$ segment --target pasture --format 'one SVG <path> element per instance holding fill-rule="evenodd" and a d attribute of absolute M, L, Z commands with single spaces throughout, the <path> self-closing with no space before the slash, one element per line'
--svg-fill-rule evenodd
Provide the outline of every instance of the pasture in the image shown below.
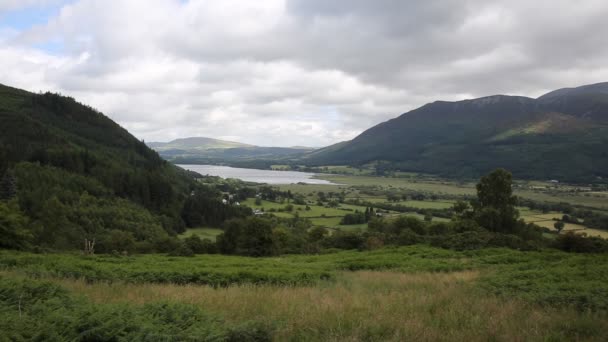
<path fill-rule="evenodd" d="M 215 228 L 191 228 L 189 229 L 188 229 L 183 233 L 179 235 L 180 238 L 184 238 L 188 237 L 192 235 L 196 235 L 200 237 L 202 239 L 208 239 L 212 241 L 215 241 L 217 236 L 218 235 L 223 232 L 221 229 Z"/>

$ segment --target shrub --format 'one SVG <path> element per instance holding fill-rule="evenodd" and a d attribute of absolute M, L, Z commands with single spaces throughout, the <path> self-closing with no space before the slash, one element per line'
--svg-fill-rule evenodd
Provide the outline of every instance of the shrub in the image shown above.
<path fill-rule="evenodd" d="M 132 306 L 121 304 L 92 304 L 80 298 L 71 297 L 68 292 L 53 284 L 29 279 L 25 281 L 0 279 L 0 330 L 5 340 L 72 341 L 271 341 L 272 329 L 257 322 L 247 321 L 234 326 L 219 318 L 208 314 L 195 305 L 176 303 L 154 303 L 141 306 Z"/>
<path fill-rule="evenodd" d="M 554 247 L 567 252 L 586 253 L 608 253 L 608 240 L 597 237 L 588 237 L 570 232 L 558 235 L 554 243 Z"/>
<path fill-rule="evenodd" d="M 170 256 L 177 256 L 190 257 L 194 256 L 194 252 L 190 249 L 186 243 L 181 243 L 178 247 L 169 253 Z"/>

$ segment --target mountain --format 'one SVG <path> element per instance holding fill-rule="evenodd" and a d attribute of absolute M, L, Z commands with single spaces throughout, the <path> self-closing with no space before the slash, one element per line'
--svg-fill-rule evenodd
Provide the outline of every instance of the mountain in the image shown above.
<path fill-rule="evenodd" d="M 503 167 L 513 172 L 516 177 L 535 179 L 554 179 L 579 182 L 593 181 L 608 178 L 608 91 L 608 82 L 573 88 L 555 90 L 536 99 L 518 96 L 497 95 L 455 102 L 437 101 L 423 106 L 367 130 L 352 140 L 318 150 L 306 156 L 303 161 L 311 165 L 334 164 L 362 164 L 374 161 L 387 161 L 392 167 L 402 170 L 437 174 L 452 177 L 477 177 L 499 167 Z"/>
<path fill-rule="evenodd" d="M 68 249 L 81 248 L 84 239 L 96 240 L 97 251 L 130 250 L 136 244 L 140 250 L 152 249 L 155 243 L 162 245 L 169 236 L 183 230 L 184 224 L 181 218 L 182 208 L 195 182 L 189 173 L 163 160 L 158 154 L 103 114 L 68 97 L 50 93 L 38 94 L 0 85 L 0 174 L 1 184 L 0 211 L 11 213 L 11 217 L 23 217 L 12 222 L 27 227 L 33 245 L 56 249 Z M 5 221 L 0 220 L 0 248 L 17 228 L 6 228 Z"/>
<path fill-rule="evenodd" d="M 147 145 L 157 151 L 163 158 L 176 163 L 185 163 L 230 162 L 266 159 L 271 160 L 279 160 L 285 158 L 293 158 L 301 156 L 314 150 L 315 149 L 304 147 L 264 147 L 203 137 L 189 137 L 175 140 L 165 143 L 152 142 Z"/>
<path fill-rule="evenodd" d="M 203 151 L 211 149 L 218 149 L 241 148 L 254 147 L 251 145 L 235 142 L 216 139 L 203 137 L 188 137 L 190 138 L 177 139 L 166 143 L 160 142 L 156 142 L 148 143 L 148 146 L 159 152 L 163 151 L 174 150 Z"/>

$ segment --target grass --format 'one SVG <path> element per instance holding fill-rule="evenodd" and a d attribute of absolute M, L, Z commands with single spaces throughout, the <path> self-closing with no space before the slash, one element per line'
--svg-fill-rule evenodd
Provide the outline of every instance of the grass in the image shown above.
<path fill-rule="evenodd" d="M 519 190 L 514 193 L 519 196 L 541 202 L 546 202 L 557 203 L 564 202 L 576 205 L 580 205 L 592 208 L 596 208 L 602 210 L 608 210 L 608 202 L 605 196 L 590 196 L 592 195 L 587 196 L 580 194 L 578 195 L 570 193 L 552 193 L 527 190 Z"/>
<path fill-rule="evenodd" d="M 167 329 L 185 329 L 190 336 L 221 334 L 216 340 L 246 340 L 242 334 L 269 332 L 273 340 L 339 341 L 464 340 L 469 341 L 506 340 L 568 340 L 603 341 L 608 338 L 608 255 L 579 255 L 550 250 L 527 252 L 504 249 L 493 249 L 459 252 L 418 245 L 365 252 L 348 251 L 323 255 L 296 255 L 267 258 L 203 255 L 190 258 L 177 258 L 160 255 L 145 255 L 132 257 L 86 256 L 62 254 L 45 255 L 0 251 L 0 328 L 33 332 L 37 329 L 62 329 L 70 324 L 92 336 L 106 332 L 125 334 L 141 329 L 167 333 Z M 43 301 L 64 298 L 65 294 L 50 287 L 46 283 L 66 289 L 71 296 L 84 299 L 85 303 Z M 128 328 L 121 328 L 121 319 L 129 322 Z M 46 299 L 30 298 L 47 292 Z"/>
<path fill-rule="evenodd" d="M 580 313 L 571 309 L 547 308 L 479 293 L 473 285 L 480 274 L 474 271 L 407 274 L 381 271 L 340 272 L 336 282 L 304 287 L 280 287 L 265 285 L 244 285 L 218 289 L 205 286 L 111 283 L 88 283 L 84 281 L 59 279 L 54 282 L 96 304 L 125 304 L 137 306 L 158 302 L 180 303 L 203 308 L 213 316 L 222 317 L 230 326 L 256 317 L 265 326 L 274 326 L 273 340 L 358 341 L 447 340 L 476 341 L 499 340 L 601 340 L 608 337 L 605 327 L 606 315 L 602 313 Z"/>
<path fill-rule="evenodd" d="M 312 221 L 313 225 L 334 228 L 346 227 L 339 224 L 342 218 L 349 213 L 353 213 L 356 209 L 363 213 L 366 207 L 347 204 L 341 204 L 339 208 L 331 208 L 310 204 L 308 205 L 311 210 L 305 210 L 306 205 L 296 205 L 292 203 L 293 207 L 293 211 L 289 212 L 272 212 L 275 216 L 289 218 L 294 217 L 295 213 L 302 217 L 308 218 Z M 269 209 L 283 209 L 289 204 L 286 202 L 280 205 L 280 203 L 262 200 L 260 205 L 256 205 L 254 199 L 248 199 L 241 203 L 255 209 L 259 209 L 263 208 L 267 213 Z M 367 225 L 358 225 L 366 227 L 367 229 Z"/>
<path fill-rule="evenodd" d="M 529 222 L 548 229 L 555 230 L 554 226 L 556 219 L 560 219 L 563 215 L 563 213 L 554 212 L 548 213 L 544 213 L 527 209 L 525 210 L 520 210 L 521 216 L 526 222 Z M 578 233 L 584 233 L 590 236 L 596 236 L 608 239 L 608 231 L 591 228 L 589 228 L 581 224 L 566 223 L 562 232 L 574 231 Z"/>
<path fill-rule="evenodd" d="M 412 190 L 453 195 L 475 195 L 475 189 L 473 184 L 466 184 L 460 185 L 452 182 L 444 181 L 438 181 L 414 180 L 407 178 L 392 178 L 382 177 L 360 176 L 328 175 L 323 175 L 318 177 L 335 183 L 353 186 L 359 186 L 363 185 L 368 186 L 373 185 L 378 186 Z"/>
<path fill-rule="evenodd" d="M 10 252 L 0 252 L 0 270 L 19 272 L 31 277 L 49 277 L 73 279 L 83 279 L 88 282 L 171 283 L 176 284 L 198 284 L 220 287 L 243 284 L 309 286 L 329 281 L 336 281 L 342 271 L 357 271 L 362 270 L 385 271 L 391 270 L 404 273 L 480 271 L 478 286 L 491 294 L 523 298 L 531 302 L 553 305 L 572 306 L 582 309 L 594 309 L 608 310 L 608 255 L 581 255 L 549 250 L 537 252 L 524 252 L 506 249 L 490 249 L 460 252 L 418 245 L 398 248 L 386 248 L 369 252 L 347 251 L 322 255 L 293 255 L 280 257 L 260 258 L 214 255 L 200 255 L 192 258 L 145 255 L 130 257 L 97 256 L 89 257 L 65 254 L 44 255 Z"/>
<path fill-rule="evenodd" d="M 179 238 L 184 238 L 188 237 L 192 235 L 197 235 L 202 239 L 210 239 L 211 241 L 215 241 L 217 236 L 223 232 L 221 229 L 217 228 L 190 228 L 192 229 L 188 229 L 183 233 L 179 235 Z"/>
<path fill-rule="evenodd" d="M 343 190 L 351 186 L 378 186 L 387 189 L 393 189 L 410 190 L 436 194 L 455 195 L 476 195 L 475 184 L 471 182 L 458 183 L 447 180 L 412 178 L 397 178 L 347 175 L 331 175 L 324 174 L 319 176 L 319 178 L 335 182 L 344 186 L 331 186 L 320 191 L 337 191 L 337 189 Z M 515 189 L 515 194 L 520 197 L 542 202 L 558 203 L 563 202 L 604 210 L 608 210 L 608 203 L 605 192 L 595 193 L 585 192 L 579 193 L 568 191 L 570 187 L 561 185 L 556 189 L 533 190 L 529 189 Z M 291 188 L 292 192 L 304 191 L 305 187 L 296 187 Z"/>

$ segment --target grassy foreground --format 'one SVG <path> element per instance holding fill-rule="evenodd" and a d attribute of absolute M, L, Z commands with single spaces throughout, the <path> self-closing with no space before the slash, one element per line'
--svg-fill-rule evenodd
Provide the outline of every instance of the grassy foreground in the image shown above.
<path fill-rule="evenodd" d="M 119 340 L 209 340 L 213 341 L 306 340 L 332 341 L 427 340 L 606 340 L 608 319 L 608 257 L 604 255 L 579 255 L 554 251 L 526 252 L 498 249 L 458 252 L 418 245 L 365 252 L 350 251 L 314 256 L 309 255 L 260 258 L 208 255 L 185 258 L 150 255 L 127 257 L 100 256 L 88 257 L 64 254 L 42 255 L 0 251 L 0 330 L 29 339 L 36 330 L 47 330 L 58 335 L 45 340 L 82 339 L 120 334 Z"/>

